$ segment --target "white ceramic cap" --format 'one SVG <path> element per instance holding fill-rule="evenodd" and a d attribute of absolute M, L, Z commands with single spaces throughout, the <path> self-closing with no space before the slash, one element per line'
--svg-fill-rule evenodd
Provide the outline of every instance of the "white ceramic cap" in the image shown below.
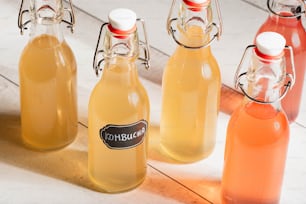
<path fill-rule="evenodd" d="M 284 49 L 286 42 L 285 38 L 280 34 L 275 32 L 263 32 L 258 35 L 256 39 L 256 45 L 259 52 L 266 55 L 271 56 L 277 56 L 281 54 Z"/>
<path fill-rule="evenodd" d="M 109 21 L 112 27 L 119 30 L 126 31 L 130 30 L 135 26 L 136 22 L 136 13 L 129 9 L 121 8 L 117 8 L 119 9 L 115 9 L 110 12 L 108 17 L 109 19 Z"/>

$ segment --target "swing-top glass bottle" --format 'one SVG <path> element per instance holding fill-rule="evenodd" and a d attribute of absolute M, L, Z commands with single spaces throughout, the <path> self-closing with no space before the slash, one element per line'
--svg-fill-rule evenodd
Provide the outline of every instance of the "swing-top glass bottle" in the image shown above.
<path fill-rule="evenodd" d="M 177 161 L 186 163 L 197 161 L 210 155 L 213 150 L 215 143 L 217 118 L 219 109 L 221 85 L 221 78 L 218 64 L 211 51 L 210 45 L 216 39 L 220 38 L 221 32 L 222 24 L 218 1 L 215 1 L 219 18 L 220 26 L 212 22 L 213 18 L 211 4 L 211 0 L 179 0 L 178 3 L 174 0 L 171 7 L 168 19 L 167 26 L 168 31 L 178 45 L 174 53 L 168 61 L 164 71 L 162 83 L 162 106 L 160 130 L 162 151 Z M 176 22 L 176 26 L 172 25 Z M 211 37 L 212 31 L 214 33 Z"/>
<path fill-rule="evenodd" d="M 292 48 L 288 47 L 291 54 L 291 58 L 290 62 L 293 69 L 288 74 L 286 71 L 286 63 L 284 52 L 286 42 L 283 36 L 274 32 L 264 32 L 256 37 L 256 46 L 249 46 L 246 51 L 239 67 L 236 73 L 236 83 L 241 89 L 245 96 L 241 106 L 234 111 L 228 125 L 225 152 L 223 174 L 221 188 L 222 204 L 277 204 L 279 201 L 286 160 L 287 149 L 289 140 L 289 123 L 285 113 L 281 106 L 280 100 L 283 98 L 294 83 L 294 68 Z M 244 61 L 247 57 L 248 51 L 252 51 L 251 60 L 247 61 L 249 66 L 247 71 L 243 73 L 243 67 Z"/>
<path fill-rule="evenodd" d="M 287 44 L 292 47 L 294 54 L 294 60 L 296 76 L 295 84 L 291 91 L 285 96 L 281 103 L 287 115 L 288 119 L 290 123 L 294 121 L 298 116 L 301 105 L 301 103 L 306 66 L 306 31 L 302 23 L 302 19 L 305 18 L 305 7 L 306 3 L 302 0 L 267 0 L 267 7 L 269 11 L 269 15 L 264 23 L 260 27 L 256 35 L 256 36 L 263 32 L 267 31 L 271 31 L 279 33 L 285 37 Z M 291 71 L 290 55 L 287 51 L 285 55 L 287 63 L 287 70 Z"/>
<path fill-rule="evenodd" d="M 24 49 L 21 55 L 19 65 L 20 92 L 21 114 L 21 133 L 24 143 L 31 148 L 39 150 L 51 150 L 61 148 L 71 143 L 76 136 L 78 123 L 77 116 L 76 63 L 74 55 L 72 51 L 64 39 L 61 27 L 61 22 L 65 22 L 72 31 L 74 24 L 74 18 L 71 1 L 70 3 L 70 9 L 64 9 L 62 0 L 30 0 L 30 8 L 24 10 L 24 1 L 22 1 L 19 14 L 18 23 L 21 33 L 31 24 L 30 40 Z M 65 10 L 69 12 L 70 19 L 65 21 L 64 17 Z"/>
<path fill-rule="evenodd" d="M 89 142 L 88 149 L 88 160 L 89 176 L 92 181 L 100 190 L 113 193 L 130 190 L 140 184 L 144 180 L 146 173 L 147 161 L 148 133 L 150 114 L 149 100 L 146 91 L 140 81 L 138 75 L 136 63 L 136 59 L 141 59 L 147 68 L 149 68 L 149 45 L 148 47 L 144 21 L 140 19 L 136 19 L 136 15 L 132 10 L 122 8 L 112 10 L 109 14 L 109 23 L 102 24 L 94 58 L 94 68 L 97 75 L 103 67 L 102 77 L 93 90 L 90 99 L 88 110 L 88 138 Z M 137 22 L 142 22 L 145 39 L 145 43 L 140 42 L 138 36 Z M 144 52 L 144 58 L 140 58 L 141 47 Z M 103 44 L 99 44 L 103 38 Z"/>

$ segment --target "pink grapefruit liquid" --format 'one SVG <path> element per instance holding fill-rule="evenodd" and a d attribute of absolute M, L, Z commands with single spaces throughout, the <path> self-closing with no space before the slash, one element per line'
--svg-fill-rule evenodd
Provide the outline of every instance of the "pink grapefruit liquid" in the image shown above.
<path fill-rule="evenodd" d="M 289 137 L 289 131 L 288 122 L 285 113 L 277 110 L 271 105 L 265 105 L 252 102 L 236 110 L 233 114 L 228 125 L 224 169 L 221 188 L 222 204 L 229 204 L 235 203 L 244 204 L 277 204 L 279 201 L 285 165 L 287 149 Z"/>

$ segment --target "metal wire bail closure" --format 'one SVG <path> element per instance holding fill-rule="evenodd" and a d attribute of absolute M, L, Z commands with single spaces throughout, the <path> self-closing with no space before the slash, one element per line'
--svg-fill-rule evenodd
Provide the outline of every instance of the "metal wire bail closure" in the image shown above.
<path fill-rule="evenodd" d="M 296 8 L 296 9 L 291 11 L 293 15 L 289 16 L 291 15 L 285 15 L 278 13 L 275 12 L 271 7 L 271 0 L 267 0 L 267 7 L 270 13 L 271 12 L 273 14 L 283 18 L 299 18 L 304 14 L 306 13 L 305 11 L 306 7 L 306 0 L 298 0 L 302 3 L 300 4 L 305 6 L 304 7 L 303 9 L 300 7 Z"/>
<path fill-rule="evenodd" d="M 172 23 L 178 20 L 178 18 L 172 18 L 172 16 L 173 10 L 175 6 L 176 0 L 173 0 L 171 6 L 170 11 L 168 15 L 167 22 L 167 30 L 169 35 L 171 34 L 175 42 L 179 45 L 189 49 L 198 49 L 207 47 L 211 45 L 216 39 L 219 40 L 222 34 L 222 29 L 223 25 L 221 13 L 220 9 L 220 5 L 218 0 L 215 0 L 216 8 L 217 13 L 218 17 L 219 24 L 214 23 L 211 23 L 210 27 L 212 27 L 216 29 L 216 32 L 208 42 L 203 44 L 204 45 L 196 46 L 189 46 L 182 43 L 177 39 L 175 35 L 176 31 L 177 30 L 172 27 Z"/>
<path fill-rule="evenodd" d="M 23 31 L 28 29 L 27 24 L 28 24 L 32 21 L 29 19 L 25 20 L 24 22 L 23 17 L 25 14 L 29 14 L 29 10 L 28 9 L 24 10 L 23 8 L 24 2 L 24 0 L 21 0 L 21 3 L 18 16 L 18 26 L 20 30 L 21 35 L 23 35 Z"/>
<path fill-rule="evenodd" d="M 104 50 L 99 50 L 100 41 L 104 27 L 109 25 L 109 23 L 103 23 L 101 27 L 99 33 L 97 42 L 95 51 L 93 61 L 93 68 L 95 72 L 96 76 L 99 76 L 99 71 L 102 71 L 101 64 L 104 60 L 103 56 Z M 98 59 L 98 55 L 101 56 L 101 59 Z"/>
<path fill-rule="evenodd" d="M 21 35 L 25 32 L 23 31 L 28 29 L 28 26 L 27 26 L 31 21 L 31 19 L 29 15 L 30 12 L 29 9 L 24 9 L 24 0 L 21 0 L 21 2 L 18 17 L 18 26 L 20 30 Z M 70 29 L 72 33 L 74 32 L 75 18 L 72 2 L 73 1 L 69 0 L 69 4 L 70 8 L 64 8 L 64 12 L 68 12 L 69 18 L 68 20 L 62 19 L 62 23 L 63 22 L 69 25 L 66 27 Z M 24 21 L 24 16 L 25 14 L 29 14 L 28 15 Z"/>
<path fill-rule="evenodd" d="M 97 76 L 99 76 L 99 72 L 102 71 L 102 67 L 101 65 L 104 61 L 104 54 L 103 56 L 104 51 L 103 49 L 99 49 L 100 45 L 100 42 L 104 28 L 109 26 L 111 24 L 109 23 L 103 23 L 101 27 L 99 33 L 93 60 L 93 68 L 96 75 Z M 145 26 L 145 23 L 143 19 L 137 18 L 136 21 L 136 23 L 141 23 L 143 29 L 144 35 L 144 42 L 140 42 L 139 46 L 143 49 L 143 53 L 144 57 L 140 57 L 139 55 L 138 59 L 143 62 L 142 63 L 145 67 L 147 69 L 151 68 L 150 67 L 150 54 L 148 40 L 147 34 Z"/>
<path fill-rule="evenodd" d="M 283 92 L 279 98 L 271 101 L 265 101 L 256 99 L 250 96 L 244 89 L 244 84 L 240 82 L 240 81 L 242 77 L 246 77 L 247 73 L 248 72 L 245 72 L 241 74 L 240 73 L 236 82 L 236 88 L 239 87 L 243 94 L 249 99 L 256 102 L 256 103 L 265 104 L 271 104 L 283 99 L 289 90 L 292 86 L 292 76 L 290 74 L 286 74 L 286 78 L 289 78 L 289 80 L 285 80 L 288 82 L 284 85 L 285 88 Z"/>
<path fill-rule="evenodd" d="M 243 54 L 242 58 L 238 66 L 237 71 L 236 71 L 234 80 L 236 89 L 240 88 L 240 89 L 245 96 L 249 99 L 258 103 L 263 104 L 271 104 L 283 99 L 286 95 L 288 91 L 292 88 L 295 82 L 295 68 L 293 54 L 293 50 L 291 46 L 285 46 L 285 49 L 288 49 L 290 53 L 291 67 L 292 71 L 291 69 L 292 74 L 286 73 L 286 82 L 288 82 L 284 85 L 284 89 L 283 92 L 279 98 L 272 101 L 264 101 L 256 99 L 250 96 L 244 89 L 244 84 L 240 82 L 242 78 L 247 76 L 247 72 L 241 72 L 244 61 L 248 52 L 249 51 L 254 49 L 255 47 L 256 49 L 256 45 L 248 45 Z"/>
<path fill-rule="evenodd" d="M 136 21 L 136 23 L 141 23 L 144 34 L 144 42 L 141 42 L 140 40 L 140 46 L 143 50 L 144 57 L 139 57 L 138 59 L 140 60 L 147 70 L 150 68 L 150 51 L 148 41 L 147 33 L 145 25 L 145 21 L 142 19 L 138 18 Z"/>
<path fill-rule="evenodd" d="M 74 32 L 75 20 L 74 10 L 73 7 L 72 0 L 69 0 L 69 4 L 70 8 L 64 8 L 64 12 L 68 12 L 69 18 L 68 20 L 63 19 L 62 22 L 66 23 L 67 24 L 67 28 L 70 28 L 72 34 Z"/>

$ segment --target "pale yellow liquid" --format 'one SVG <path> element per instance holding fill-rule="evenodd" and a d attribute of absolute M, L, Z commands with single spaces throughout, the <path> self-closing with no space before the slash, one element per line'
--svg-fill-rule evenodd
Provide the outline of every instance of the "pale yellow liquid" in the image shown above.
<path fill-rule="evenodd" d="M 44 34 L 37 37 L 30 41 L 23 51 L 19 65 L 20 90 L 21 100 L 21 128 L 22 138 L 25 144 L 32 148 L 40 150 L 48 150 L 57 149 L 65 146 L 73 141 L 77 133 L 77 105 L 76 82 L 76 64 L 74 56 L 68 45 L 64 42 L 59 42 L 56 37 Z"/>
<path fill-rule="evenodd" d="M 160 129 L 161 133 L 161 146 L 163 151 L 175 160 L 182 162 L 193 162 L 207 157 L 213 150 L 215 143 L 217 118 L 219 109 L 221 83 L 219 67 L 209 48 L 193 49 L 187 49 L 179 46 L 169 60 L 164 71 L 162 89 L 162 108 Z M 204 38 L 201 29 L 195 26 L 189 28 L 186 33 L 181 39 L 185 44 L 192 45 L 198 45 L 203 44 Z"/>
<path fill-rule="evenodd" d="M 113 193 L 129 190 L 139 185 L 144 180 L 146 173 L 147 147 L 148 135 L 146 134 L 143 142 L 137 146 L 129 149 L 117 150 L 111 149 L 106 146 L 100 138 L 99 133 L 100 129 L 109 124 L 118 125 L 124 125 L 131 124 L 143 119 L 149 122 L 149 101 L 145 90 L 138 79 L 136 68 L 134 64 L 123 59 L 117 58 L 115 64 L 105 66 L 101 80 L 94 89 L 91 95 L 89 105 L 88 125 L 89 137 L 88 155 L 89 163 L 89 175 L 91 180 L 100 190 Z"/>

